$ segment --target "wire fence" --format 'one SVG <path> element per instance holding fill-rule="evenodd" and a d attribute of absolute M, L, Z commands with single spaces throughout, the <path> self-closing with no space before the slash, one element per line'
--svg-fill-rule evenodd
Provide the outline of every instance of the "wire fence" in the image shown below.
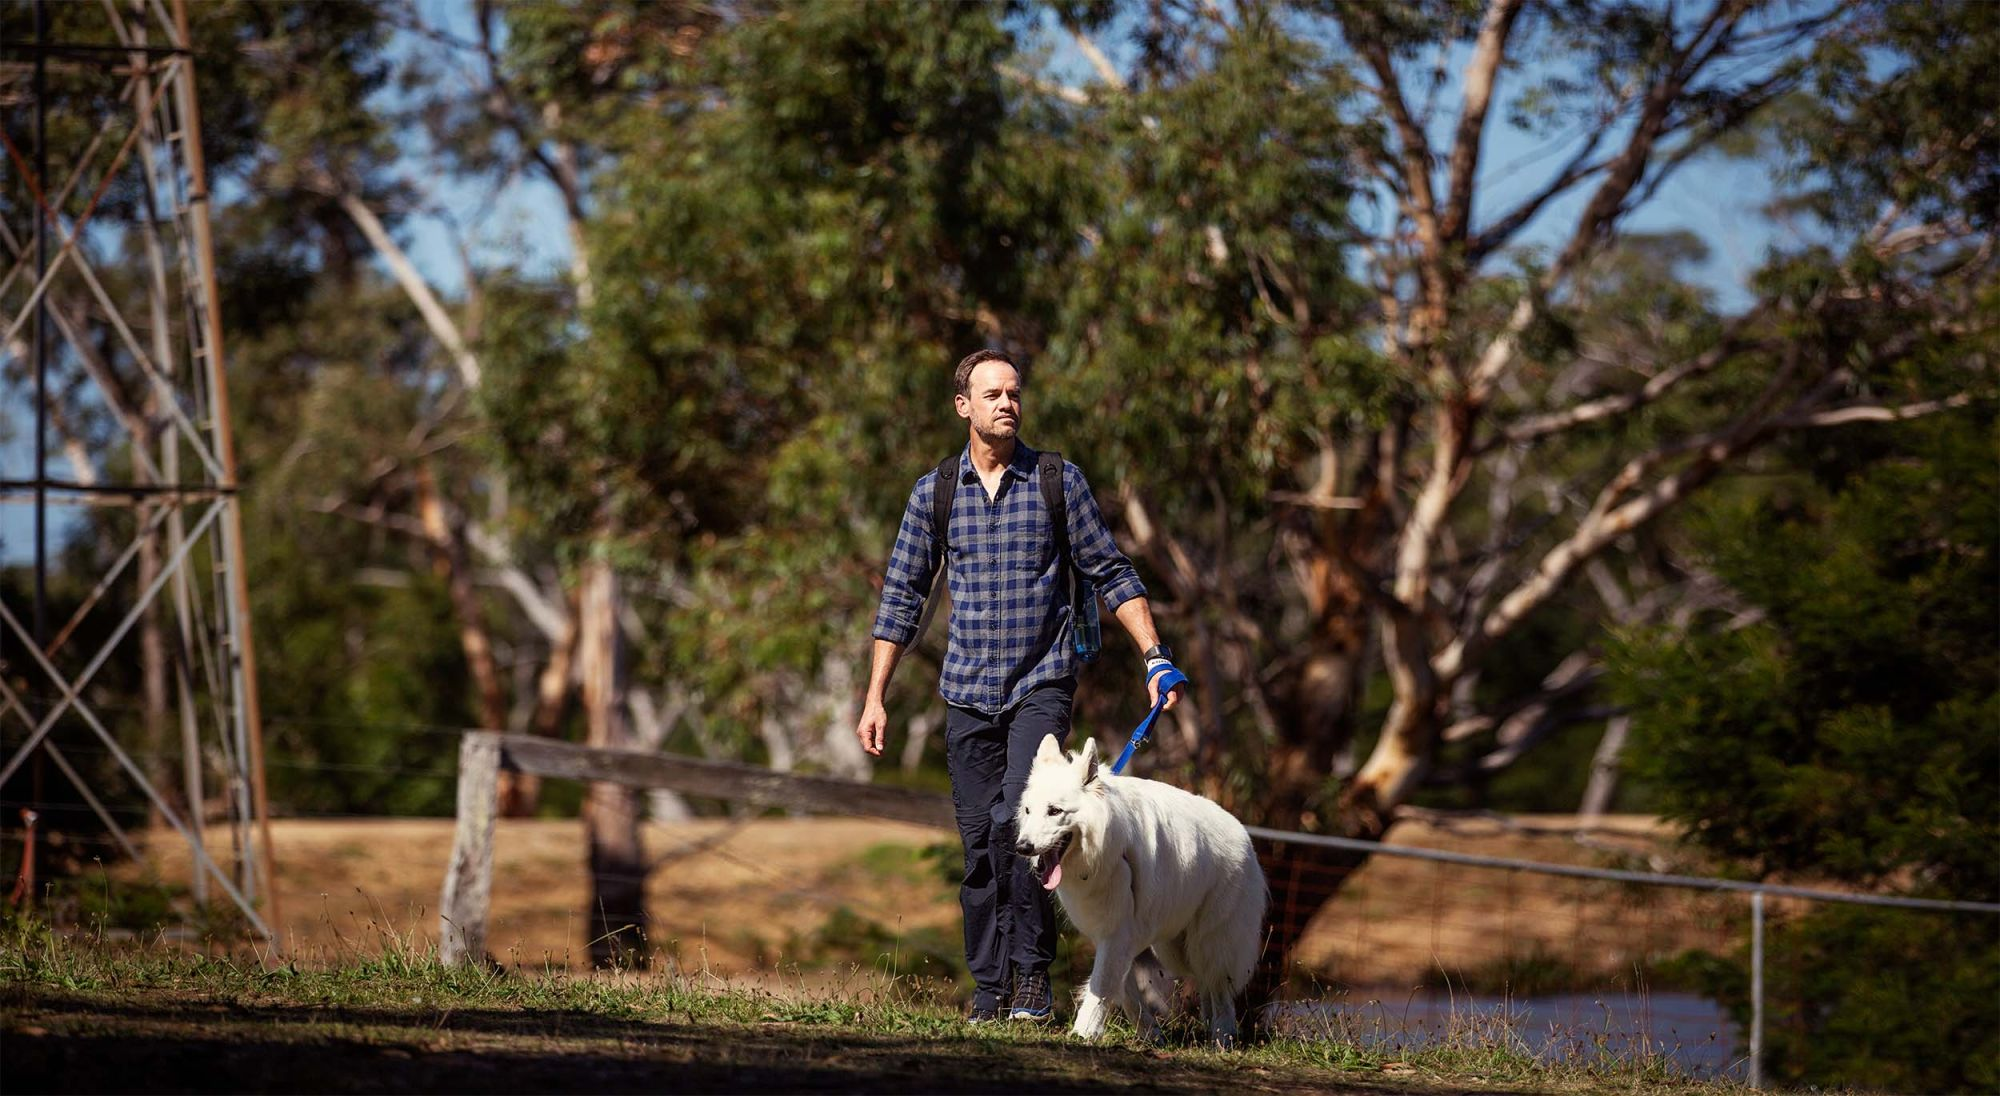
<path fill-rule="evenodd" d="M 1499 1016 L 1536 1051 L 1662 1055 L 1684 1069 L 1763 1083 L 1766 1072 L 1768 986 L 1774 973 L 1783 974 L 1786 1023 L 1802 1028 L 1821 1002 L 1798 999 L 1814 982 L 1798 949 L 1785 954 L 1791 969 L 1774 972 L 1764 943 L 1774 924 L 1796 924 L 1816 906 L 1837 905 L 1869 909 L 1879 918 L 1921 918 L 1931 962 L 1953 965 L 1965 944 L 2000 933 L 2000 903 L 1930 900 L 1366 841 L 1249 827 L 1255 840 L 1368 858 L 1358 869 L 1346 858 L 1297 868 L 1336 895 L 1312 914 L 1295 961 L 1321 981 L 1318 996 L 1332 1012 L 1371 1020 L 1375 1036 L 1420 1042 L 1445 1037 L 1468 1019 Z M 1739 1017 L 1711 995 L 1738 969 L 1745 974 L 1747 1015 Z M 1623 853 L 1556 838 L 1540 848 L 1615 860 L 1640 857 L 1639 846 Z M 1391 836 L 1438 839 L 1450 835 L 1405 824 Z"/>
<path fill-rule="evenodd" d="M 1334 896 L 1313 910 L 1294 956 L 1307 988 L 1293 1015 L 1352 1038 L 1419 1046 L 1496 1018 L 1511 1038 L 1538 1055 L 1660 1056 L 1682 1071 L 1763 1083 L 1770 1050 L 1769 985 L 1786 986 L 1777 1021 L 1780 1036 L 1811 1006 L 1796 996 L 1812 980 L 1798 951 L 1771 956 L 1764 945 L 1770 932 L 1828 904 L 1873 909 L 1884 917 L 1929 919 L 1938 963 L 1953 963 L 1956 943 L 2000 932 L 2000 903 L 1938 901 L 1708 877 L 1627 866 L 1659 860 L 1667 840 L 1638 833 L 1603 833 L 1587 846 L 1572 832 L 1524 833 L 1497 827 L 1484 834 L 1453 833 L 1448 826 L 1420 820 L 1399 824 L 1385 844 L 1252 827 L 1254 839 L 1321 850 L 1327 863 L 1306 866 Z M 683 841 L 660 856 L 713 857 L 773 897 L 828 918 L 844 907 L 882 925 L 902 924 L 912 911 L 892 903 L 827 893 L 724 841 Z M 449 848 L 441 830 L 420 853 L 375 840 L 360 854 L 370 864 L 400 867 L 419 878 L 440 879 Z M 337 762 L 338 769 L 402 780 L 452 782 L 457 770 L 440 766 Z M 1736 971 L 1748 980 L 1745 1016 L 1718 1002 L 1718 987 Z M 380 822 L 380 816 L 293 810 L 300 821 Z M 90 807 L 46 802 L 39 808 L 87 826 Z M 317 759 L 273 755 L 268 764 L 310 770 L 329 766 Z M 955 911 L 954 894 L 942 886 L 931 895 L 946 919 Z M 555 940 L 542 951 L 565 954 L 574 941 Z M 461 729 L 425 727 L 419 733 L 460 736 Z M 10 830 L 17 802 L 1 801 Z M 579 826 L 573 871 L 582 875 Z M 644 878 L 654 890 L 658 871 Z"/>

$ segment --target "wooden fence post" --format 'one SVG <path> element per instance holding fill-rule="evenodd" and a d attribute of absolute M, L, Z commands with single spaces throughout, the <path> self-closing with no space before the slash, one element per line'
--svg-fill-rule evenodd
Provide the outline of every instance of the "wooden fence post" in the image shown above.
<path fill-rule="evenodd" d="M 439 959 L 442 964 L 479 963 L 483 958 L 493 870 L 493 838 L 497 808 L 498 775 L 501 759 L 501 735 L 495 732 L 478 731 L 465 733 L 461 748 L 454 847 L 444 883 L 440 907 Z"/>

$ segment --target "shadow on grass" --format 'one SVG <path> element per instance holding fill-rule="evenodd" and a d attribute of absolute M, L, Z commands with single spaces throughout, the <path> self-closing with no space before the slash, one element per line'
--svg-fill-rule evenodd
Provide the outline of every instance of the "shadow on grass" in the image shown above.
<path fill-rule="evenodd" d="M 958 1035 L 873 1034 L 835 1026 L 631 1020 L 569 1010 L 413 1010 L 100 998 L 19 992 L 7 995 L 0 1047 L 9 1092 L 526 1092 L 585 1093 L 739 1091 L 828 1092 L 1389 1092 L 1406 1087 L 1365 1078 L 1303 1077 L 1288 1070 L 1239 1068 L 1217 1061 L 1188 1061 L 1129 1047 Z"/>

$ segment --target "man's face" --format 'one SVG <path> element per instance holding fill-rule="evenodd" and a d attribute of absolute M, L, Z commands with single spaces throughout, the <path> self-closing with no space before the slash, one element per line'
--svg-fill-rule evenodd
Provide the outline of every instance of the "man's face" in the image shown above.
<path fill-rule="evenodd" d="M 1021 386 L 1018 372 L 1006 362 L 988 361 L 975 366 L 969 378 L 969 395 L 954 396 L 958 415 L 969 420 L 974 431 L 991 442 L 1017 437 L 1021 416 Z"/>

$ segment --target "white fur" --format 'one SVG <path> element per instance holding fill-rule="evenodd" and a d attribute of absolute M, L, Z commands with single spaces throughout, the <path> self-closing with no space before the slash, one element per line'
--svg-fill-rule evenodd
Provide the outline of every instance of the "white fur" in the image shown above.
<path fill-rule="evenodd" d="M 1100 766 L 1094 741 L 1069 758 L 1051 735 L 1042 742 L 1022 796 L 1016 836 L 1017 852 L 1036 857 L 1037 865 L 1067 839 L 1056 893 L 1067 916 L 1095 944 L 1094 966 L 1078 1005 L 1072 1033 L 1094 1039 L 1103 1032 L 1106 1004 L 1117 1004 L 1150 1040 L 1158 1035 L 1157 1018 L 1144 1004 L 1134 964 L 1149 947 L 1167 969 L 1195 987 L 1212 1038 L 1227 1046 L 1236 1029 L 1235 999 L 1246 986 L 1257 956 L 1268 895 L 1266 885 L 1244 825 L 1214 802 L 1158 781 L 1111 775 L 1108 766 Z"/>

